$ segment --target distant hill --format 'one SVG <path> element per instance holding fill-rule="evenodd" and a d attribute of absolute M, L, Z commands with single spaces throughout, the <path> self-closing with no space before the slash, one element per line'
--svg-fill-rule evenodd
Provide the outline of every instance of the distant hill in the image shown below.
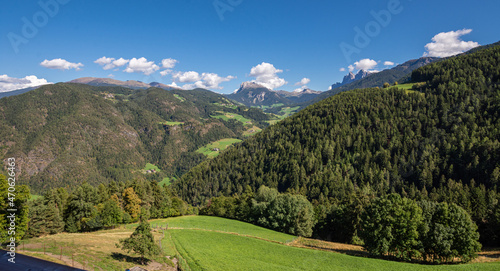
<path fill-rule="evenodd" d="M 276 91 L 277 94 L 288 99 L 291 103 L 299 103 L 308 101 L 318 96 L 321 92 L 322 91 L 318 91 L 312 90 L 308 88 L 305 88 L 299 91 L 295 91 L 291 92 L 282 90 Z"/>
<path fill-rule="evenodd" d="M 287 105 L 308 101 L 316 97 L 320 92 L 305 88 L 301 91 L 295 92 L 290 92 L 282 90 L 274 91 L 254 82 L 245 82 L 241 84 L 240 88 L 233 93 L 225 96 L 231 99 L 247 106 L 270 106 L 278 104 Z"/>
<path fill-rule="evenodd" d="M 197 149 L 209 143 L 225 138 L 236 138 L 243 139 L 247 130 L 255 126 L 265 128 L 268 116 L 258 109 L 250 109 L 236 104 L 219 94 L 204 89 L 167 91 L 159 88 L 135 89 L 120 87 L 97 87 L 67 82 L 44 86 L 26 93 L 0 99 L 0 157 L 15 157 L 20 183 L 29 184 L 35 193 L 54 187 L 72 187 L 85 181 L 92 184 L 105 183 L 111 180 L 130 180 L 136 178 L 160 180 L 165 177 L 180 176 L 193 166 L 204 160 L 205 156 L 196 152 Z M 161 173 L 148 175 L 140 171 L 147 163 L 151 163 L 161 168 Z M 247 124 L 229 117 L 237 115 L 246 119 Z"/>
<path fill-rule="evenodd" d="M 181 88 L 166 85 L 157 82 L 153 82 L 149 84 L 143 82 L 132 80 L 122 81 L 110 78 L 83 77 L 69 81 L 69 83 L 74 83 L 85 84 L 93 86 L 119 86 L 134 89 L 146 89 L 151 87 L 155 87 L 162 88 L 168 90 L 175 89 L 179 89 Z"/>
<path fill-rule="evenodd" d="M 230 99 L 243 104 L 247 106 L 269 106 L 280 103 L 287 104 L 292 103 L 288 99 L 269 89 L 257 83 L 251 82 L 245 82 L 241 84 L 240 88 L 233 93 L 225 96 Z"/>
<path fill-rule="evenodd" d="M 6 97 L 13 96 L 25 93 L 38 88 L 41 86 L 36 86 L 38 87 L 31 87 L 17 90 L 5 92 L 0 92 L 0 99 Z"/>

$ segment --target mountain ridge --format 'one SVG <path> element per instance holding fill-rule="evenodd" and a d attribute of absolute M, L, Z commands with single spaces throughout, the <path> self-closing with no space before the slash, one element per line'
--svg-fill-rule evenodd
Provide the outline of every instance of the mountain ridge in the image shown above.
<path fill-rule="evenodd" d="M 67 82 L 72 83 L 84 84 L 94 86 L 118 86 L 125 87 L 133 89 L 146 89 L 152 87 L 157 87 L 162 88 L 167 90 L 178 89 L 182 88 L 167 85 L 160 83 L 156 82 L 146 83 L 140 81 L 132 80 L 122 81 L 111 78 L 84 77 L 81 77 Z"/>
<path fill-rule="evenodd" d="M 0 153 L 2 157 L 16 157 L 16 164 L 19 169 L 18 177 L 21 183 L 29 185 L 34 192 L 41 192 L 54 187 L 62 187 L 71 188 L 86 181 L 92 184 L 106 183 L 112 180 L 121 181 L 131 180 L 135 178 L 160 180 L 166 177 L 180 176 L 191 167 L 206 159 L 204 155 L 196 152 L 197 149 L 209 143 L 226 138 L 236 138 L 243 139 L 249 129 L 264 128 L 269 117 L 257 108 L 250 109 L 233 103 L 222 95 L 206 90 L 199 89 L 189 90 L 167 90 L 156 88 L 137 90 L 114 86 L 94 86 L 76 83 L 58 83 L 51 85 L 47 85 L 23 94 L 0 99 Z M 161 169 L 161 173 L 149 175 L 140 172 L 146 163 L 155 164 Z M 240 115 L 245 121 L 240 121 L 230 116 Z"/>
<path fill-rule="evenodd" d="M 309 100 L 317 96 L 320 92 L 305 88 L 297 92 L 292 92 L 281 90 L 274 91 L 258 83 L 248 81 L 250 82 L 243 82 L 238 89 L 231 94 L 227 94 L 226 97 L 243 104 L 247 106 L 270 106 L 278 104 L 288 105 Z"/>

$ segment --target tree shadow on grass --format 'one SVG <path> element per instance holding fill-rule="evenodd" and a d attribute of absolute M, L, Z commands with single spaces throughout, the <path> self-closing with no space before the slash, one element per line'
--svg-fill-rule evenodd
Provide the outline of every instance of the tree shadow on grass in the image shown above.
<path fill-rule="evenodd" d="M 479 253 L 478 252 L 479 256 L 482 256 L 487 258 L 496 259 L 500 259 L 500 251 L 498 250 L 494 251 L 486 250 Z"/>
<path fill-rule="evenodd" d="M 111 255 L 112 258 L 116 260 L 121 261 L 128 262 L 141 265 L 143 264 L 146 265 L 150 263 L 151 261 L 150 259 L 138 257 L 133 257 L 119 253 L 113 252 Z M 143 261 L 144 259 L 144 263 Z"/>

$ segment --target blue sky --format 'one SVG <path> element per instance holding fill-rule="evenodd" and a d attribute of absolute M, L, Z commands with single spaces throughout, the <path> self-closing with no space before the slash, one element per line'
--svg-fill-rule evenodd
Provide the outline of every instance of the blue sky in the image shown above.
<path fill-rule="evenodd" d="M 470 1 L 423 1 L 412 0 L 354 1 L 296 1 L 226 0 L 126 1 L 42 0 L 38 1 L 3 1 L 0 13 L 0 91 L 7 91 L 17 87 L 46 82 L 60 82 L 82 77 L 111 77 L 120 80 L 156 81 L 186 87 L 203 86 L 222 93 L 231 93 L 244 81 L 256 81 L 275 89 L 293 90 L 305 86 L 317 90 L 327 90 L 330 85 L 338 81 L 351 69 L 355 72 L 360 69 L 382 70 L 396 64 L 428 54 L 442 56 L 500 40 L 500 17 L 497 13 L 500 8 L 499 1 L 471 5 Z"/>

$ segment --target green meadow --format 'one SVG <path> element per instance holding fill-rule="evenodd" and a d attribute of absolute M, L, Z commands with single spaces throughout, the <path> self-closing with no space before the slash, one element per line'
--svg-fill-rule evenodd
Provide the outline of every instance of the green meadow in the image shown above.
<path fill-rule="evenodd" d="M 181 101 L 182 102 L 184 102 L 186 99 L 177 94 L 174 94 L 174 98 L 175 97 Z"/>
<path fill-rule="evenodd" d="M 217 110 L 218 115 L 212 115 L 211 117 L 218 119 L 221 119 L 227 121 L 231 119 L 234 119 L 243 123 L 244 124 L 250 124 L 251 122 L 251 120 L 244 117 L 238 114 L 234 113 L 229 113 L 218 111 Z"/>
<path fill-rule="evenodd" d="M 216 157 L 220 152 L 226 149 L 231 145 L 235 143 L 241 142 L 241 140 L 234 138 L 225 138 L 227 139 L 222 139 L 211 143 L 196 150 L 196 152 L 201 153 L 205 155 L 210 158 Z M 218 147 L 219 151 L 214 151 L 213 149 Z"/>
<path fill-rule="evenodd" d="M 176 126 L 184 124 L 184 122 L 167 121 L 162 121 L 164 122 L 160 122 L 160 124 L 165 125 L 172 126 Z"/>
<path fill-rule="evenodd" d="M 290 246 L 295 237 L 272 231 L 250 224 L 224 218 L 200 216 L 181 217 L 150 221 L 152 225 L 168 225 L 166 235 L 162 240 L 162 246 L 171 254 L 176 254 L 181 257 L 181 266 L 186 270 L 339 270 L 402 270 L 406 271 L 421 270 L 500 270 L 500 262 L 448 265 L 424 265 L 389 261 L 378 259 L 352 256 L 339 253 Z"/>

